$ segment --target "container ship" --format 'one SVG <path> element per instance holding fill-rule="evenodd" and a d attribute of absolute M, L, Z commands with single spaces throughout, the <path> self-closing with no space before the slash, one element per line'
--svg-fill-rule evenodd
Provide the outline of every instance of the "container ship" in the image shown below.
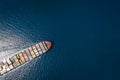
<path fill-rule="evenodd" d="M 33 45 L 32 46 L 18 52 L 14 54 L 13 55 L 6 58 L 0 61 L 0 75 L 2 75 L 18 67 L 19 66 L 20 66 L 25 63 L 41 55 L 45 53 L 51 48 L 52 44 L 52 42 L 48 41 L 43 41 L 38 43 L 37 43 Z"/>

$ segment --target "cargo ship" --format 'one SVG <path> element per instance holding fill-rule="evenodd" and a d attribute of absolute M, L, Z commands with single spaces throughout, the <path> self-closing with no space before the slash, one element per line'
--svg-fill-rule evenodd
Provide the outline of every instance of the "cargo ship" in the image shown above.
<path fill-rule="evenodd" d="M 33 45 L 32 46 L 18 52 L 14 54 L 13 55 L 6 58 L 0 61 L 0 76 L 16 68 L 29 61 L 30 61 L 35 58 L 45 53 L 51 48 L 52 44 L 52 42 L 48 41 L 43 41 L 38 43 L 37 43 Z"/>

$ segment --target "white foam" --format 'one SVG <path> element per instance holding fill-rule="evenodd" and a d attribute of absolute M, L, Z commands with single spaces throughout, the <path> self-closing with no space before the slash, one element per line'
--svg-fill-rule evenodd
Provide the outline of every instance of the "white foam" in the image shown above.
<path fill-rule="evenodd" d="M 19 33 L 15 34 L 17 33 L 14 33 L 15 30 L 13 29 L 15 28 L 9 27 L 0 23 L 0 60 L 2 60 L 11 56 L 14 55 L 14 54 L 22 49 L 29 47 L 32 43 L 33 45 L 32 41 L 31 41 L 25 36 L 23 35 L 25 34 L 21 33 L 23 32 L 18 30 L 16 32 L 18 31 Z M 4 76 L 3 80 L 5 80 L 5 77 L 6 75 L 9 76 L 12 74 L 10 73 L 14 74 L 14 71 L 21 71 L 18 69 L 19 70 L 14 69 L 16 70 L 12 70 L 6 74 Z M 26 72 L 27 71 L 23 69 L 22 71 L 24 72 L 21 72 L 25 74 Z M 28 69 L 29 69 L 29 67 L 25 68 Z M 2 78 L 0 79 L 1 80 L 2 80 Z M 30 66 L 32 66 L 31 64 Z M 9 80 L 8 78 L 7 80 Z"/>

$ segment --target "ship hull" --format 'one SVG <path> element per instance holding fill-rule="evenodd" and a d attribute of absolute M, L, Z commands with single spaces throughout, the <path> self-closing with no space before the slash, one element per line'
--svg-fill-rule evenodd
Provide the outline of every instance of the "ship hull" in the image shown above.
<path fill-rule="evenodd" d="M 28 48 L 25 49 L 18 52 L 12 56 L 9 57 L 4 59 L 0 62 L 0 75 L 2 75 L 12 70 L 13 69 L 14 69 L 31 60 L 47 52 L 51 47 L 52 43 L 49 41 L 43 41 L 38 43 L 37 43 Z"/>

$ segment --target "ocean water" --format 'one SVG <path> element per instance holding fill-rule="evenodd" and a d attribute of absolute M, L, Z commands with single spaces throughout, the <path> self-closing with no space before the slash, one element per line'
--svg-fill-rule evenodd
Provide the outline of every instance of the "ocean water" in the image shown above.
<path fill-rule="evenodd" d="M 101 1 L 90 0 L 92 1 L 86 0 L 46 0 L 42 1 L 38 0 L 0 0 L 0 59 L 8 56 L 37 42 L 45 40 L 49 40 L 53 42 L 53 45 L 50 51 L 45 54 L 18 68 L 8 73 L 0 78 L 0 80 L 120 80 L 120 42 L 120 23 L 119 25 L 120 19 L 120 8 L 119 1 L 107 1 L 105 0 Z"/>

